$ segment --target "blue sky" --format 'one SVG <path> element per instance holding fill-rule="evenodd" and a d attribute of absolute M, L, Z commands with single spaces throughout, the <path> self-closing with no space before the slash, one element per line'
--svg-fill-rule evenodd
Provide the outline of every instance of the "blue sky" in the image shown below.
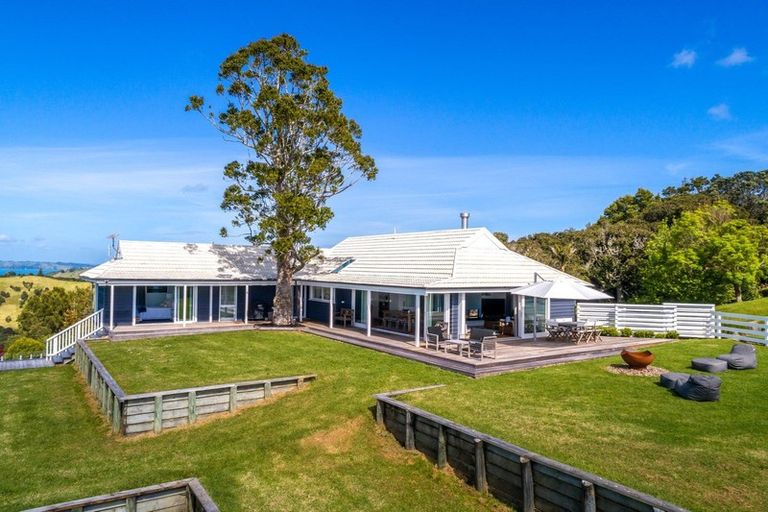
<path fill-rule="evenodd" d="M 379 163 L 380 179 L 357 186 L 335 200 L 336 219 L 314 240 L 330 246 L 346 235 L 456 227 L 460 210 L 472 212 L 471 224 L 517 235 L 582 226 L 597 217 L 612 199 L 642 186 L 657 191 L 686 177 L 768 168 L 768 31 L 766 2 L 431 2 L 323 3 L 279 2 L 4 2 L 0 39 L 0 258 L 98 262 L 105 258 L 108 233 L 117 232 L 125 239 L 220 241 L 217 230 L 229 220 L 218 208 L 223 188 L 222 165 L 244 154 L 235 144 L 224 142 L 202 119 L 182 109 L 189 94 L 211 94 L 220 60 L 251 40 L 289 31 L 310 51 L 310 61 L 329 66 L 332 87 L 344 101 L 344 111 L 362 125 L 364 147 Z"/>

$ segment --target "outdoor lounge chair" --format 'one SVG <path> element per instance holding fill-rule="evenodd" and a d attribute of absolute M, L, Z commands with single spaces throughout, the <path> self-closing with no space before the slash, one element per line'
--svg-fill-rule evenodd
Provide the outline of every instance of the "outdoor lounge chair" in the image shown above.
<path fill-rule="evenodd" d="M 757 363 L 756 350 L 754 346 L 742 343 L 737 343 L 732 348 L 730 353 L 728 354 L 717 356 L 717 360 L 726 361 L 728 368 L 737 370 L 752 369 L 757 368 Z"/>
<path fill-rule="evenodd" d="M 696 401 L 718 401 L 720 397 L 721 380 L 718 376 L 697 374 L 690 376 L 687 380 L 677 383 L 673 389 L 675 393 L 684 398 Z"/>
<path fill-rule="evenodd" d="M 430 345 L 434 345 L 434 350 L 439 350 L 447 345 L 446 344 L 447 338 L 445 330 L 442 326 L 437 325 L 427 328 L 427 332 L 425 338 L 426 349 L 430 349 Z"/>
<path fill-rule="evenodd" d="M 493 330 L 487 329 L 471 329 L 468 337 L 470 355 L 478 353 L 481 360 L 485 357 L 489 357 L 496 358 L 496 340 L 497 336 Z"/>

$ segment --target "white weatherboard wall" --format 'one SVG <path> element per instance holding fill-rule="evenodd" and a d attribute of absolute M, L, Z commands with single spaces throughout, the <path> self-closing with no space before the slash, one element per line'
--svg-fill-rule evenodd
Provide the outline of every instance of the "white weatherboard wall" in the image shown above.
<path fill-rule="evenodd" d="M 577 308 L 577 317 L 579 321 L 593 322 L 618 328 L 630 328 L 634 330 L 650 330 L 660 334 L 669 331 L 677 331 L 681 337 L 694 338 L 710 338 L 715 336 L 715 315 L 714 304 L 704 304 L 665 303 L 656 305 L 640 304 L 634 304 L 578 303 Z"/>

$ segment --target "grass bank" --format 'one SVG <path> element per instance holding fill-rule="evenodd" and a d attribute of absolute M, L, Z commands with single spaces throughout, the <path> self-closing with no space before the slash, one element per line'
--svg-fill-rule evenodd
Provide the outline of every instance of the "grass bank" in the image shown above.
<path fill-rule="evenodd" d="M 768 349 L 761 347 L 757 349 L 761 367 L 755 370 L 720 373 L 723 383 L 721 402 L 699 403 L 683 400 L 656 384 L 658 379 L 611 374 L 604 369 L 611 362 L 621 362 L 618 357 L 546 368 L 483 379 L 458 382 L 448 387 L 406 396 L 404 400 L 425 409 L 551 457 L 636 488 L 694 510 L 768 511 L 768 436 Z M 712 356 L 728 352 L 733 343 L 722 340 L 689 340 L 652 348 L 657 355 L 656 365 L 672 371 L 693 372 L 688 368 L 691 357 Z"/>
<path fill-rule="evenodd" d="M 762 316 L 768 316 L 768 297 L 753 300 L 720 305 L 716 307 L 717 310 L 726 312 L 746 314 Z"/>
<path fill-rule="evenodd" d="M 169 431 L 160 435 L 125 440 L 110 436 L 108 424 L 85 402 L 86 391 L 72 366 L 22 372 L 1 372 L 0 380 L 0 511 L 15 511 L 38 505 L 195 476 L 199 478 L 223 511 L 364 510 L 499 510 L 505 508 L 490 497 L 482 496 L 446 472 L 440 472 L 418 454 L 405 452 L 388 434 L 376 429 L 370 410 L 373 392 L 441 382 L 456 383 L 467 379 L 420 364 L 304 334 L 246 332 L 248 331 L 119 343 L 94 343 L 94 350 L 128 393 L 301 373 L 317 373 L 319 378 L 305 389 L 260 406 L 196 426 Z"/>

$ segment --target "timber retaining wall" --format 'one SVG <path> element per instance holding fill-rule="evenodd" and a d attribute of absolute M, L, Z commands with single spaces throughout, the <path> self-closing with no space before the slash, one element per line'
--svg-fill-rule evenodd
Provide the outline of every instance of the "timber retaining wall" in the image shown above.
<path fill-rule="evenodd" d="M 198 480 L 193 478 L 166 483 L 104 495 L 81 499 L 27 510 L 26 512 L 79 512 L 88 511 L 111 512 L 148 512 L 152 511 L 173 512 L 219 512 L 219 508 L 213 501 Z"/>
<path fill-rule="evenodd" d="M 84 341 L 79 341 L 76 347 L 75 364 L 84 377 L 102 412 L 111 423 L 113 432 L 125 435 L 133 435 L 148 432 L 158 433 L 167 429 L 187 425 L 214 415 L 233 412 L 238 409 L 303 386 L 317 377 L 313 374 L 206 386 L 127 395 Z"/>
<path fill-rule="evenodd" d="M 420 451 L 440 467 L 451 466 L 456 474 L 482 492 L 489 492 L 500 500 L 524 512 L 541 511 L 616 512 L 624 511 L 643 512 L 686 512 L 686 509 L 614 482 L 545 457 L 395 399 L 394 396 L 436 387 L 430 387 L 375 395 L 377 422 L 388 430 L 405 448 Z"/>

